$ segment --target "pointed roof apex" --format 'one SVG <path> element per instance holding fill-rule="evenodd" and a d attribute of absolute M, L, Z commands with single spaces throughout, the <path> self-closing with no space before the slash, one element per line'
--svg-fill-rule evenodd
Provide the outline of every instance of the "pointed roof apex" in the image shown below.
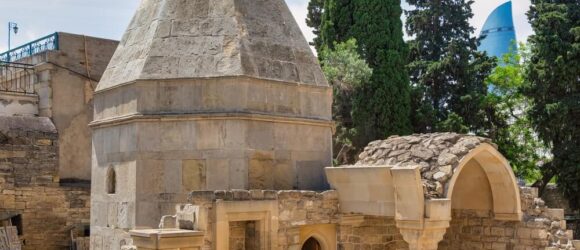
<path fill-rule="evenodd" d="M 140 7 L 133 18 L 96 91 L 110 88 L 139 80 L 183 79 L 237 76 L 244 76 L 293 83 L 323 86 L 328 86 L 316 59 L 284 0 L 142 0 Z"/>

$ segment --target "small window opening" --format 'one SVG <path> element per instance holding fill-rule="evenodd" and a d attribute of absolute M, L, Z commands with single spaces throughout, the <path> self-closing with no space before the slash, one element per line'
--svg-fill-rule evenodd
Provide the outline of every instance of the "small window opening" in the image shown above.
<path fill-rule="evenodd" d="M 111 166 L 110 166 L 107 171 L 106 180 L 106 188 L 107 194 L 115 194 L 116 192 L 116 174 L 115 169 Z"/>

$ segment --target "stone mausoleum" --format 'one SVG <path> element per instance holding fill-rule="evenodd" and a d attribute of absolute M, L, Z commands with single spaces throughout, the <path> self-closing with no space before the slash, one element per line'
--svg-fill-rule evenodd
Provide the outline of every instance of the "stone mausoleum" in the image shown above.
<path fill-rule="evenodd" d="M 91 248 L 95 250 L 107 249 L 241 249 L 304 249 L 308 250 L 365 249 L 574 249 L 571 232 L 567 231 L 562 209 L 548 209 L 533 188 L 519 187 L 509 164 L 490 140 L 474 136 L 445 133 L 394 137 L 370 143 L 354 166 L 332 167 L 331 141 L 333 125 L 331 118 L 332 93 L 311 50 L 283 0 L 143 0 L 96 90 L 93 130 L 91 213 Z"/>
<path fill-rule="evenodd" d="M 490 140 L 476 136 L 447 133 L 396 136 L 370 143 L 353 166 L 332 166 L 332 92 L 315 57 L 283 0 L 143 0 L 120 43 L 113 41 L 59 32 L 0 55 L 0 249 L 50 250 L 69 249 L 118 250 L 259 250 L 504 249 L 509 250 L 580 249 L 580 243 L 566 225 L 563 209 L 549 209 L 534 188 L 519 186 L 509 164 Z"/>

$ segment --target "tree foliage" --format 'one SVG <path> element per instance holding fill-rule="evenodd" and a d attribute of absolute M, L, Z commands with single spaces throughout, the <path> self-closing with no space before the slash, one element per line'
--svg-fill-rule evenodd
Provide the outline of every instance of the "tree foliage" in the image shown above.
<path fill-rule="evenodd" d="M 523 43 L 519 45 L 519 50 L 505 55 L 501 58 L 500 65 L 495 68 L 486 80 L 490 85 L 488 94 L 486 98 L 487 104 L 493 107 L 497 121 L 493 124 L 496 132 L 494 141 L 498 146 L 500 151 L 509 161 L 516 175 L 530 183 L 534 182 L 541 178 L 540 166 L 545 163 L 549 162 L 549 155 L 547 146 L 540 140 L 534 130 L 533 126 L 527 113 L 530 109 L 531 105 L 530 99 L 522 93 L 525 82 L 524 78 L 526 65 L 529 61 L 529 51 L 527 46 Z"/>
<path fill-rule="evenodd" d="M 333 111 L 333 119 L 336 123 L 337 129 L 334 140 L 335 164 L 341 164 L 352 163 L 355 159 L 356 149 L 352 143 L 357 135 L 352 119 L 352 112 L 353 98 L 363 85 L 368 82 L 372 74 L 372 70 L 357 52 L 357 44 L 355 39 L 350 39 L 343 43 L 335 43 L 334 49 L 326 49 L 322 51 L 323 59 L 322 63 L 324 73 L 332 87 L 334 96 Z"/>
<path fill-rule="evenodd" d="M 358 135 L 353 142 L 355 147 L 362 148 L 371 140 L 382 139 L 394 134 L 407 134 L 411 132 L 409 116 L 410 110 L 408 74 L 405 68 L 408 49 L 403 39 L 402 23 L 400 19 L 402 12 L 400 5 L 400 0 L 326 0 L 323 14 L 321 35 L 322 45 L 332 48 L 336 42 L 343 42 L 354 37 L 358 43 L 358 52 L 373 70 L 370 80 L 362 85 L 353 97 L 353 123 L 357 130 Z"/>
<path fill-rule="evenodd" d="M 473 16 L 471 8 L 473 1 L 455 0 L 408 0 L 409 4 L 413 5 L 414 9 L 407 12 L 406 31 L 415 38 L 409 42 L 411 50 L 409 67 L 411 75 L 412 95 L 412 116 L 413 128 L 415 132 L 430 132 L 443 131 L 466 132 L 489 135 L 495 112 L 484 102 L 488 91 L 484 80 L 495 66 L 494 60 L 483 53 L 477 51 L 478 40 L 472 36 L 474 29 L 469 23 L 469 19 Z"/>
<path fill-rule="evenodd" d="M 328 47 L 332 49 L 336 42 L 340 43 L 344 42 L 353 37 L 350 31 L 354 23 L 353 17 L 354 13 L 354 0 L 324 0 L 324 9 L 322 17 L 321 28 L 320 32 L 321 46 L 318 51 L 319 55 L 323 46 Z M 356 39 L 360 38 L 354 37 Z"/>
<path fill-rule="evenodd" d="M 307 9 L 307 14 L 306 23 L 308 27 L 312 28 L 315 36 L 313 40 L 314 41 L 309 44 L 315 47 L 317 51 L 321 51 L 322 42 L 320 36 L 320 31 L 322 23 L 322 17 L 324 10 L 324 0 L 310 0 Z"/>
<path fill-rule="evenodd" d="M 546 176 L 556 175 L 559 187 L 563 190 L 573 208 L 580 209 L 580 2 L 576 0 L 532 0 L 532 6 L 527 15 L 535 33 L 529 39 L 531 50 L 530 62 L 527 67 L 526 78 L 528 84 L 525 89 L 525 93 L 532 101 L 532 106 L 528 113 L 531 120 L 540 138 L 550 146 L 553 157 L 551 167 L 543 169 Z"/>

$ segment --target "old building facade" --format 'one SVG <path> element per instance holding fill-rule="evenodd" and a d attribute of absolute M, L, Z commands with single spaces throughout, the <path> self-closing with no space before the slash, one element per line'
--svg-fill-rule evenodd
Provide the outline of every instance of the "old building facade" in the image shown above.
<path fill-rule="evenodd" d="M 12 225 L 17 227 L 18 239 L 10 244 L 18 244 L 20 249 L 67 249 L 72 245 L 71 236 L 78 237 L 88 236 L 90 219 L 90 172 L 91 132 L 88 126 L 93 114 L 93 91 L 117 45 L 116 41 L 58 32 L 0 55 L 0 226 Z M 5 246 L 2 241 L 0 245 L 0 249 Z"/>

